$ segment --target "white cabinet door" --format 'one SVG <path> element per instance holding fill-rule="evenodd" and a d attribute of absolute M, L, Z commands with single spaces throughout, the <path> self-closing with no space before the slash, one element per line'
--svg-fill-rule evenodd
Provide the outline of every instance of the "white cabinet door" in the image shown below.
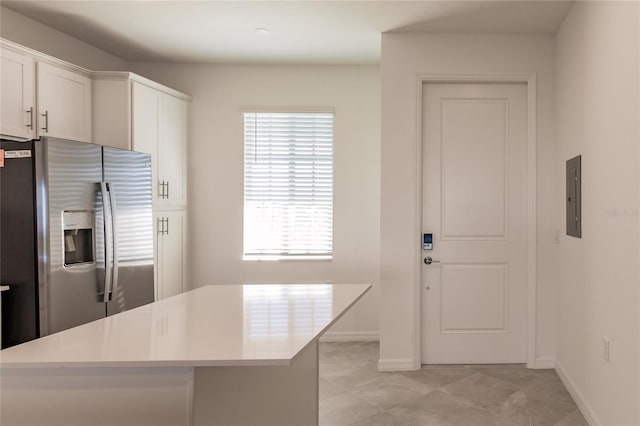
<path fill-rule="evenodd" d="M 131 97 L 132 85 L 130 79 L 111 79 L 97 78 L 92 75 L 92 143 L 127 150 L 132 150 L 132 104 Z"/>
<path fill-rule="evenodd" d="M 167 94 L 161 94 L 160 98 L 159 145 L 158 143 L 159 178 L 163 186 L 160 199 L 158 200 L 160 205 L 186 205 L 186 153 L 187 123 L 187 102 L 183 100 Z"/>
<path fill-rule="evenodd" d="M 179 294 L 185 290 L 186 272 L 185 266 L 186 232 L 186 212 L 182 210 L 177 211 L 162 211 L 156 212 L 157 242 L 157 262 L 156 266 L 157 274 L 157 296 L 158 300 L 173 296 Z"/>
<path fill-rule="evenodd" d="M 158 167 L 158 153 L 160 93 L 154 89 L 139 83 L 132 82 L 132 131 L 133 137 L 132 142 L 133 150 L 147 153 L 151 155 L 152 165 L 153 199 L 155 205 L 159 192 Z"/>
<path fill-rule="evenodd" d="M 153 168 L 153 197 L 155 206 L 164 208 L 182 206 L 186 205 L 186 164 L 187 102 L 180 99 L 139 83 L 133 82 L 132 98 L 133 108 L 132 128 L 133 138 L 133 150 L 151 153 Z"/>
<path fill-rule="evenodd" d="M 0 49 L 0 56 L 1 61 L 0 70 L 0 134 L 18 138 L 31 139 L 35 137 L 35 113 L 35 93 L 34 62 L 32 58 L 6 49 Z"/>
<path fill-rule="evenodd" d="M 48 64 L 38 62 L 37 68 L 38 136 L 51 136 L 66 139 L 91 142 L 91 80 L 87 76 Z"/>

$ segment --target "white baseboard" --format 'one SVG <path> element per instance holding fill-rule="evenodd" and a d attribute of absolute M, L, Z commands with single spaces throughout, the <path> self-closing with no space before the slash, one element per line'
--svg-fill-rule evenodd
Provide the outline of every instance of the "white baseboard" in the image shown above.
<path fill-rule="evenodd" d="M 534 366 L 529 368 L 540 369 L 554 369 L 555 367 L 555 358 L 553 357 L 538 357 L 540 358 L 536 358 Z"/>
<path fill-rule="evenodd" d="M 379 341 L 379 335 L 377 331 L 351 332 L 345 332 L 339 331 L 333 332 L 329 331 L 320 337 L 320 342 L 368 342 Z"/>
<path fill-rule="evenodd" d="M 413 359 L 379 359 L 378 364 L 378 371 L 407 371 L 416 370 Z"/>
<path fill-rule="evenodd" d="M 602 424 L 591 407 L 589 405 L 580 391 L 560 363 L 556 359 L 555 364 L 555 370 L 563 383 L 578 406 L 579 409 L 587 422 L 591 426 L 598 426 Z"/>

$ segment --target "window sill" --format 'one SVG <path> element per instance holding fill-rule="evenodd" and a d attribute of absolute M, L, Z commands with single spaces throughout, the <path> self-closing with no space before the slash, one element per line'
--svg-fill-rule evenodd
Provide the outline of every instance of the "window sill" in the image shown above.
<path fill-rule="evenodd" d="M 243 255 L 242 260 L 245 261 L 311 261 L 333 261 L 333 255 L 299 255 L 301 256 L 292 255 Z"/>

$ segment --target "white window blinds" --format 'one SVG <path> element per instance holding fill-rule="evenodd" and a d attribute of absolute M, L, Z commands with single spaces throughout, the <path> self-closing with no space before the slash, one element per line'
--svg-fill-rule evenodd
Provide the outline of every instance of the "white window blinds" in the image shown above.
<path fill-rule="evenodd" d="M 333 177 L 333 113 L 286 113 L 246 112 L 244 119 L 244 255 L 265 257 L 298 256 L 332 256 Z"/>

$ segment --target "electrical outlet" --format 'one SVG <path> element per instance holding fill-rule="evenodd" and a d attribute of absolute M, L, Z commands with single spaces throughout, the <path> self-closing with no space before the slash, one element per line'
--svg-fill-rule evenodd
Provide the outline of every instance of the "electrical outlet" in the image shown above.
<path fill-rule="evenodd" d="M 602 354 L 603 358 L 606 362 L 610 362 L 610 340 L 605 337 L 602 338 L 603 343 L 603 347 L 602 345 L 603 350 Z"/>

